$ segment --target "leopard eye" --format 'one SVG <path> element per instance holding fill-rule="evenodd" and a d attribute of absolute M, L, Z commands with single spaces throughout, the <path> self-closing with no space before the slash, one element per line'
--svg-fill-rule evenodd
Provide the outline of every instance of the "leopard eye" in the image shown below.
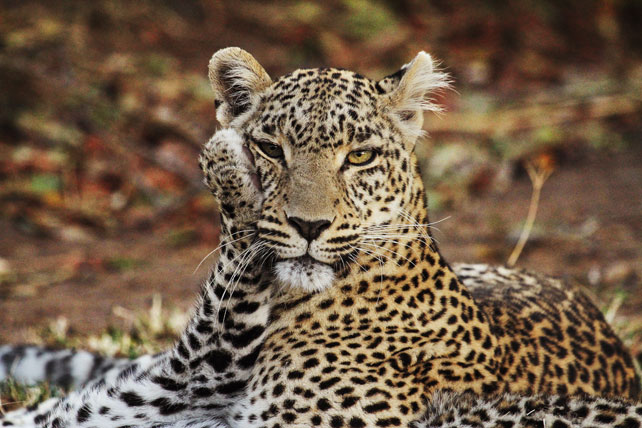
<path fill-rule="evenodd" d="M 362 166 L 371 163 L 375 158 L 377 153 L 373 150 L 369 149 L 364 149 L 362 150 L 356 150 L 349 153 L 346 159 L 346 162 L 352 165 L 358 166 Z"/>
<path fill-rule="evenodd" d="M 258 141 L 258 145 L 261 151 L 268 157 L 277 159 L 282 158 L 284 154 L 282 147 L 276 144 L 272 143 L 268 141 Z"/>

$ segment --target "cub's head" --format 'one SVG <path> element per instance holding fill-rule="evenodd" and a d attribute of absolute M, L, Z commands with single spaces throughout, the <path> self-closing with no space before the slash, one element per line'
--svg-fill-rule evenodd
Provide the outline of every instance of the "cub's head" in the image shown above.
<path fill-rule="evenodd" d="M 434 71 L 433 60 L 423 51 L 398 72 L 379 81 L 374 81 L 353 72 L 329 68 L 297 70 L 274 81 L 251 55 L 238 48 L 226 48 L 215 53 L 209 64 L 209 75 L 215 94 L 217 117 L 223 126 L 233 128 L 238 132 L 253 155 L 265 199 L 258 225 L 258 237 L 273 254 L 275 274 L 283 284 L 311 291 L 319 291 L 331 286 L 336 272 L 358 262 L 360 255 L 374 253 L 375 240 L 390 236 L 391 225 L 406 225 L 415 220 L 422 222 L 425 218 L 423 187 L 418 176 L 413 152 L 416 141 L 422 134 L 423 110 L 439 110 L 430 100 L 431 93 L 448 86 L 447 75 Z"/>

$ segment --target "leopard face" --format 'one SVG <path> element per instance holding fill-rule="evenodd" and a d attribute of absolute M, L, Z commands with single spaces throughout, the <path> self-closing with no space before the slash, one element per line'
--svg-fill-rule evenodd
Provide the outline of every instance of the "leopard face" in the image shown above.
<path fill-rule="evenodd" d="M 432 59 L 423 52 L 398 72 L 378 82 L 349 71 L 333 69 L 308 69 L 298 70 L 273 82 L 255 59 L 237 47 L 217 52 L 210 63 L 210 76 L 218 105 L 217 116 L 223 125 L 238 130 L 252 153 L 265 199 L 257 226 L 259 238 L 274 260 L 275 274 L 282 284 L 314 292 L 329 287 L 337 274 L 358 262 L 359 254 L 373 254 L 389 225 L 406 224 L 417 206 L 425 203 L 413 149 L 421 131 L 423 110 L 438 109 L 426 98 L 434 91 L 448 85 L 446 75 L 434 71 Z"/>

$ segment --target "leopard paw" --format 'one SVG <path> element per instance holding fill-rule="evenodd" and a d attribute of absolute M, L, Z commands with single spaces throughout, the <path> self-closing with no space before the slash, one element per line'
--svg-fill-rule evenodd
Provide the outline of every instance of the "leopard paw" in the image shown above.
<path fill-rule="evenodd" d="M 258 177 L 255 169 L 253 156 L 249 150 L 244 144 L 242 137 L 233 129 L 222 129 L 215 133 L 205 146 L 199 160 L 200 166 L 204 174 L 204 182 L 217 200 L 224 220 L 234 224 L 236 229 L 251 227 L 257 222 L 264 198 Z"/>

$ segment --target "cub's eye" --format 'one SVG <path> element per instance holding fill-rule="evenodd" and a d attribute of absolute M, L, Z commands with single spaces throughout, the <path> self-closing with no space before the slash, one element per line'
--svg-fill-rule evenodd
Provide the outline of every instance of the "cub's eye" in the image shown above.
<path fill-rule="evenodd" d="M 375 159 L 377 153 L 373 150 L 369 149 L 365 149 L 363 150 L 356 150 L 349 153 L 346 159 L 346 162 L 352 165 L 360 166 L 365 165 L 371 162 Z"/>
<path fill-rule="evenodd" d="M 282 158 L 284 154 L 281 146 L 272 143 L 268 141 L 258 141 L 258 145 L 260 149 L 266 156 L 277 159 Z"/>

